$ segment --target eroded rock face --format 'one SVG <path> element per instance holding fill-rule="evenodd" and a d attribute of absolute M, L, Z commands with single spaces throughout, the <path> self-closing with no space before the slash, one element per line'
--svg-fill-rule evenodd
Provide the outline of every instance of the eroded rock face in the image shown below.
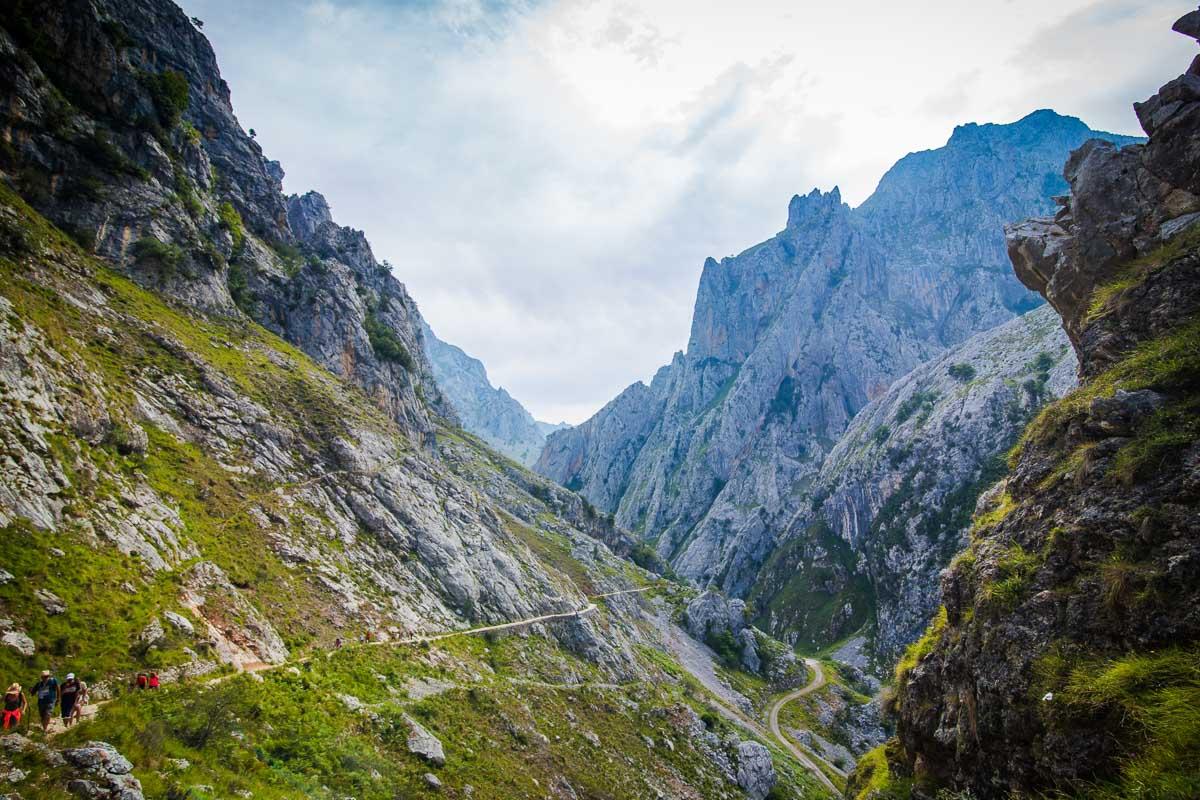
<path fill-rule="evenodd" d="M 1002 459 L 1036 411 L 1075 385 L 1076 361 L 1052 308 L 1042 307 L 1006 324 L 977 335 L 904 376 L 860 412 L 828 456 L 809 490 L 810 504 L 800 507 L 777 538 L 778 543 L 758 574 L 749 596 L 758 613 L 754 624 L 789 643 L 810 645 L 842 639 L 875 619 L 867 654 L 880 671 L 887 671 L 905 645 L 919 636 L 939 601 L 938 574 L 964 545 L 977 498 L 1003 471 Z"/>
<path fill-rule="evenodd" d="M 206 312 L 249 316 L 299 346 L 322 365 L 356 383 L 418 440 L 428 440 L 433 430 L 432 414 L 454 420 L 454 413 L 441 397 L 424 353 L 419 312 L 402 285 L 374 257 L 362 233 L 335 225 L 323 198 L 315 194 L 289 200 L 281 193 L 283 171 L 238 124 L 209 43 L 175 4 L 159 0 L 16 0 L 13 25 L 0 31 L 0 83 L 12 89 L 0 95 L 0 118 L 11 146 L 0 153 L 0 169 L 16 179 L 17 189 L 40 212 L 146 287 Z M 368 327 L 400 343 L 394 348 L 374 348 Z M 146 443 L 130 438 L 133 450 Z"/>
<path fill-rule="evenodd" d="M 894 773 L 915 776 L 921 797 L 945 788 L 970 791 L 979 799 L 1083 791 L 1096 785 L 1111 786 L 1115 797 L 1156 791 L 1174 779 L 1178 787 L 1194 785 L 1194 768 L 1183 757 L 1162 759 L 1132 778 L 1125 770 L 1151 747 L 1162 745 L 1163 730 L 1138 726 L 1123 702 L 1142 703 L 1152 717 L 1157 702 L 1136 680 L 1120 684 L 1130 694 L 1081 696 L 1078 687 L 1097 688 L 1095 675 L 1116 661 L 1145 658 L 1140 674 L 1155 674 L 1155 698 L 1195 689 L 1161 664 L 1174 652 L 1194 664 L 1200 632 L 1200 448 L 1195 402 L 1200 386 L 1195 341 L 1200 295 L 1195 217 L 1196 177 L 1200 162 L 1200 96 L 1194 91 L 1196 64 L 1137 109 L 1150 141 L 1117 152 L 1101 142 L 1084 145 L 1066 164 L 1071 193 L 1056 216 L 1010 227 L 1009 248 L 1018 275 L 1055 305 L 1080 360 L 1083 386 L 1077 402 L 1061 403 L 1029 429 L 1009 479 L 982 500 L 973 545 L 941 579 L 945 618 L 932 628 L 926 652 L 898 685 L 898 742 L 887 751 Z M 1195 11 L 1177 26 L 1194 33 Z"/>
<path fill-rule="evenodd" d="M 836 191 L 793 198 L 783 232 L 735 257 L 704 264 L 687 352 L 659 371 L 650 385 L 634 384 L 585 424 L 551 435 L 535 469 L 586 496 L 602 510 L 615 512 L 619 524 L 651 541 L 677 571 L 700 584 L 717 586 L 733 596 L 746 596 L 789 521 L 815 501 L 809 488 L 852 419 L 898 378 L 974 334 L 1012 319 L 1039 302 L 1007 272 L 1002 222 L 1048 209 L 1064 184 L 1058 173 L 1069 151 L 1096 134 L 1126 145 L 1130 138 L 1094 133 L 1078 120 L 1042 110 L 1010 125 L 960 126 L 943 149 L 909 155 L 886 174 L 877 191 L 860 209 L 849 209 Z M 861 620 L 864 609 L 851 608 L 845 615 Z"/>

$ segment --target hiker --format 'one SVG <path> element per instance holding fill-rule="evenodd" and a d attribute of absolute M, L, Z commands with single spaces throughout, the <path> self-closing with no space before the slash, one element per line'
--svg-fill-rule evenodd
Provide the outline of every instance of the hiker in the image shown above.
<path fill-rule="evenodd" d="M 334 647 L 336 649 L 340 649 L 343 643 L 341 637 L 335 638 Z"/>
<path fill-rule="evenodd" d="M 88 701 L 89 693 L 89 686 L 81 680 L 79 682 L 80 690 L 77 695 L 70 723 L 71 725 L 80 721 L 82 717 L 82 712 Z"/>
<path fill-rule="evenodd" d="M 3 717 L 3 730 L 10 730 L 17 727 L 28 707 L 28 701 L 19 683 L 13 683 L 8 689 L 4 696 Z"/>
<path fill-rule="evenodd" d="M 41 722 L 44 733 L 48 732 L 54 708 L 59 700 L 59 683 L 51 674 L 50 670 L 43 670 L 39 681 L 32 687 L 32 691 L 36 698 Z"/>
<path fill-rule="evenodd" d="M 137 673 L 135 684 L 137 689 L 141 690 L 147 688 L 148 684 L 148 676 L 143 672 Z"/>
<path fill-rule="evenodd" d="M 70 729 L 80 697 L 80 693 L 83 689 L 83 681 L 76 680 L 73 672 L 68 672 L 66 679 L 59 688 L 59 708 L 62 712 L 62 727 Z"/>
<path fill-rule="evenodd" d="M 160 686 L 160 680 L 157 672 L 152 672 L 149 678 L 148 687 L 151 689 L 158 689 Z"/>

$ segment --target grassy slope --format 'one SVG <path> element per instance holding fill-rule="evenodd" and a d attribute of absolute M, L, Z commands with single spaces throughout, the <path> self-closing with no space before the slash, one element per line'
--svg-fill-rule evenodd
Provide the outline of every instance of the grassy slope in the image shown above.
<path fill-rule="evenodd" d="M 448 764 L 438 772 L 452 797 L 471 784 L 477 798 L 533 796 L 552 788 L 556 774 L 566 776 L 582 797 L 641 798 L 651 792 L 647 783 L 692 783 L 708 797 L 741 796 L 671 725 L 671 710 L 682 703 L 705 709 L 702 688 L 671 675 L 619 687 L 604 685 L 596 667 L 536 637 L 452 639 L 431 648 L 399 647 L 353 648 L 297 666 L 210 684 L 203 679 L 170 686 L 154 694 L 117 693 L 96 718 L 55 740 L 56 747 L 95 739 L 112 742 L 135 762 L 135 772 L 151 797 L 209 796 L 395 798 L 421 792 L 428 765 L 407 752 L 403 712 L 421 720 L 447 747 Z M 187 659 L 176 636 L 155 650 L 138 645 L 138 633 L 164 609 L 177 607 L 180 568 L 155 574 L 105 541 L 86 535 L 81 524 L 94 505 L 119 498 L 129 482 L 142 479 L 178 506 L 185 533 L 284 634 L 292 650 L 316 648 L 335 634 L 315 611 L 332 602 L 321 587 L 280 563 L 248 510 L 254 504 L 288 516 L 289 508 L 273 506 L 273 487 L 224 467 L 201 449 L 150 427 L 146 453 L 124 453 L 118 436 L 92 446 L 62 430 L 49 433 L 57 456 L 68 468 L 67 523 L 55 533 L 38 532 L 20 520 L 0 531 L 0 563 L 17 578 L 0 589 L 0 613 L 17 621 L 38 641 L 38 653 L 27 659 L 0 647 L 0 675 L 25 681 L 43 666 L 74 670 L 91 683 Z M 200 379 L 202 370 L 214 370 L 304 434 L 297 446 L 312 454 L 345 428 L 345 420 L 386 432 L 390 424 L 365 399 L 312 364 L 304 355 L 256 325 L 196 317 L 165 302 L 80 253 L 70 241 L 0 186 L 0 201 L 19 215 L 19 225 L 4 229 L 11 245 L 0 258 L 0 292 L 14 306 L 13 325 L 36 325 L 46 344 L 82 368 L 115 418 L 125 418 L 137 377 L 144 369 Z M 511 519 L 508 530 L 559 575 L 588 591 L 591 581 L 563 536 Z M 27 800 L 65 797 L 62 773 L 28 754 L 13 759 L 32 773 L 18 788 Z M 94 318 L 70 302 L 53 282 L 82 279 L 95 286 L 122 324 Z M 445 692 L 416 702 L 388 691 L 419 675 L 455 684 Z M 796 765 L 775 752 L 784 780 L 776 796 L 789 797 L 813 784 Z M 41 587 L 65 599 L 68 613 L 51 617 L 32 596 Z M 94 475 L 70 472 L 75 447 L 104 468 Z M 653 673 L 661 663 L 682 674 L 668 656 L 645 649 L 638 658 Z M 375 707 L 352 712 L 337 695 L 354 695 Z M 71 387 L 81 402 L 97 402 L 89 386 Z M 191 355 L 183 355 L 159 334 L 181 343 Z M 470 467 L 487 470 L 487 450 Z M 583 735 L 587 730 L 600 737 L 598 748 Z M 725 727 L 717 715 L 707 714 L 710 725 Z M 62 548 L 63 556 L 47 556 L 48 547 Z M 553 684 L 588 683 L 573 689 Z"/>

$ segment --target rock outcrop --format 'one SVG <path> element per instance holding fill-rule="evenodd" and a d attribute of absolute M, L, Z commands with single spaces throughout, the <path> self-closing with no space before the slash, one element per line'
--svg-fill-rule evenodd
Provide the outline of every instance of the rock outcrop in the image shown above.
<path fill-rule="evenodd" d="M 492 386 L 483 364 L 460 349 L 437 338 L 427 324 L 423 329 L 424 342 L 435 380 L 466 430 L 478 436 L 499 452 L 526 466 L 531 466 L 539 456 L 549 433 L 569 426 L 564 423 L 556 425 L 535 420 L 531 414 L 504 389 Z"/>
<path fill-rule="evenodd" d="M 907 156 L 888 172 L 871 198 L 856 210 L 843 204 L 837 190 L 792 198 L 784 231 L 734 258 L 705 262 L 688 347 L 646 385 L 635 383 L 587 422 L 551 436 L 535 468 L 616 515 L 617 523 L 651 542 L 680 575 L 740 597 L 754 591 L 761 567 L 785 540 L 797 540 L 791 523 L 813 518 L 807 509 L 825 500 L 813 491 L 833 450 L 856 415 L 917 366 L 1033 308 L 1040 300 L 1013 277 L 1005 262 L 1004 221 L 1049 210 L 1065 184 L 1058 173 L 1070 149 L 1097 135 L 1122 146 L 1133 139 L 1091 131 L 1079 120 L 1040 110 L 1011 125 L 968 125 L 957 128 L 944 148 Z M 835 627 L 842 636 L 870 617 L 872 600 L 860 597 L 838 622 L 815 637 L 826 642 Z M 839 526 L 853 565 L 862 539 Z M 812 627 L 793 619 L 772 625 L 773 632 Z M 973 482 L 978 464 L 942 482 Z M 1036 352 L 1012 355 L 1027 362 Z M 910 618 L 925 617 L 924 604 Z"/>
<path fill-rule="evenodd" d="M 887 748 L 887 768 L 872 760 L 873 785 L 910 782 L 918 796 L 931 797 L 940 789 L 968 790 L 979 799 L 1097 791 L 1098 796 L 1192 796 L 1200 791 L 1196 725 L 1178 711 L 1200 702 L 1195 664 L 1200 663 L 1200 462 L 1200 236 L 1196 223 L 1200 200 L 1200 57 L 1186 72 L 1136 108 L 1149 142 L 1120 150 L 1092 141 L 1073 153 L 1065 168 L 1071 191 L 1054 218 L 1037 219 L 1009 228 L 1009 248 L 1017 274 L 1058 309 L 1081 364 L 1082 387 L 1044 411 L 1026 431 L 1008 479 L 982 501 L 970 546 L 941 581 L 944 609 L 900 666 L 897 698 L 898 740 Z M 1176 24 L 1195 38 L 1198 11 Z"/>

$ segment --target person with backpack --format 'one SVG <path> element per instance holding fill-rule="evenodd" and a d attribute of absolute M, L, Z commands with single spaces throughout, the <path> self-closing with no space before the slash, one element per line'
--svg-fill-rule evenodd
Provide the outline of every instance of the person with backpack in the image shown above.
<path fill-rule="evenodd" d="M 5 694 L 2 715 L 3 730 L 16 729 L 28 707 L 28 701 L 19 683 L 13 683 Z"/>
<path fill-rule="evenodd" d="M 50 670 L 43 670 L 39 681 L 32 687 L 32 691 L 36 698 L 42 726 L 44 733 L 48 732 L 54 708 L 59 700 L 59 683 L 51 674 Z"/>
<path fill-rule="evenodd" d="M 148 684 L 148 678 L 147 674 L 143 672 L 137 673 L 135 684 L 137 689 L 142 690 L 147 688 Z"/>
<path fill-rule="evenodd" d="M 70 727 L 74 719 L 76 707 L 81 702 L 84 689 L 84 684 L 76 678 L 74 673 L 69 673 L 60 688 L 60 704 L 61 716 L 64 727 Z"/>

